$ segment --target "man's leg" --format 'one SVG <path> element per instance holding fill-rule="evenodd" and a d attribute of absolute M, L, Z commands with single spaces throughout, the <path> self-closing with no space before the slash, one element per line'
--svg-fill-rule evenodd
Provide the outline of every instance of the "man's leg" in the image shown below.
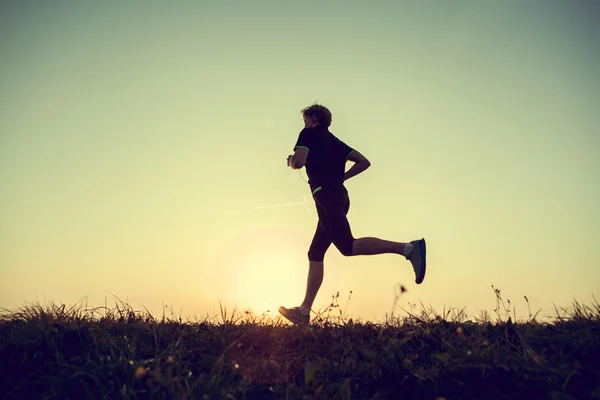
<path fill-rule="evenodd" d="M 309 261 L 309 271 L 308 275 L 306 292 L 304 300 L 301 305 L 304 309 L 310 311 L 323 280 L 324 272 L 324 265 L 323 261 Z"/>
<path fill-rule="evenodd" d="M 410 243 L 397 242 L 385 240 L 374 237 L 366 237 L 354 239 L 346 214 L 342 209 L 331 208 L 326 216 L 321 219 L 324 232 L 330 237 L 334 244 L 344 256 L 369 255 L 392 253 L 407 256 L 413 248 Z"/>
<path fill-rule="evenodd" d="M 332 242 L 323 229 L 319 221 L 308 252 L 309 264 L 309 271 L 307 281 L 307 285 L 305 297 L 301 307 L 309 311 L 311 310 L 314 301 L 322 283 L 324 274 L 324 257 Z"/>
<path fill-rule="evenodd" d="M 301 306 L 288 309 L 283 306 L 279 308 L 279 312 L 287 319 L 292 322 L 298 324 L 305 324 L 309 322 L 310 318 L 310 313 L 313 303 L 323 281 L 324 269 L 324 265 L 323 260 L 326 253 L 332 242 L 327 235 L 319 223 L 318 224 L 308 252 L 309 264 L 309 270 L 305 297 Z"/>
<path fill-rule="evenodd" d="M 352 255 L 373 255 L 378 254 L 393 253 L 402 255 L 411 262 L 415 273 L 415 282 L 418 284 L 422 283 L 426 270 L 426 245 L 424 239 L 413 241 L 409 243 L 394 242 L 372 237 L 366 237 L 355 239 L 352 245 Z"/>
<path fill-rule="evenodd" d="M 416 278 L 415 282 L 419 284 L 423 281 L 426 267 L 425 259 L 426 251 L 424 239 L 413 241 L 409 243 L 397 242 L 385 240 L 374 237 L 366 237 L 355 239 L 352 233 L 347 216 L 347 212 L 336 203 L 328 204 L 326 198 L 322 203 L 318 203 L 323 209 L 324 216 L 320 220 L 321 226 L 333 243 L 344 256 L 370 255 L 383 254 L 389 253 L 403 255 L 406 259 L 410 261 L 414 269 Z M 350 202 L 346 196 L 346 205 Z"/>
<path fill-rule="evenodd" d="M 412 246 L 406 246 L 410 243 L 397 242 L 385 240 L 374 237 L 362 237 L 354 240 L 352 247 L 352 255 L 371 255 L 391 253 L 407 256 L 408 254 L 407 250 L 412 250 Z"/>

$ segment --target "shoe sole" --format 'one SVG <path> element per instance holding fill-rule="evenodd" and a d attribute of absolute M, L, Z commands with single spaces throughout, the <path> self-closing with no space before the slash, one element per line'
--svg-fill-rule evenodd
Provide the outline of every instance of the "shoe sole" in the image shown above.
<path fill-rule="evenodd" d="M 424 279 L 426 271 L 426 243 L 424 238 L 419 241 L 419 249 L 421 257 L 422 264 L 421 273 L 416 282 L 418 284 L 422 283 Z"/>

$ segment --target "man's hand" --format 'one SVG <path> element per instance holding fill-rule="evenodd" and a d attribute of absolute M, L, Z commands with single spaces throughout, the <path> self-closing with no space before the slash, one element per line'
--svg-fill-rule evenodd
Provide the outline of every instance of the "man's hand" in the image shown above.
<path fill-rule="evenodd" d="M 291 161 L 292 155 L 288 155 L 287 160 L 287 166 L 290 167 L 291 167 L 290 163 Z"/>
<path fill-rule="evenodd" d="M 345 172 L 344 181 L 345 181 L 359 174 L 369 168 L 371 164 L 367 158 L 363 156 L 359 151 L 353 150 L 349 155 L 347 160 L 355 163 L 349 170 Z"/>

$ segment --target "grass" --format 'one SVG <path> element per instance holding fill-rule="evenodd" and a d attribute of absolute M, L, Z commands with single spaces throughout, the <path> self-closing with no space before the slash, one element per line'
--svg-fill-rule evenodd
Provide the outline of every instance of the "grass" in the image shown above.
<path fill-rule="evenodd" d="M 115 308 L 88 309 L 82 304 L 71 307 L 51 305 L 44 308 L 39 304 L 0 314 L 0 392 L 3 398 L 16 399 L 381 399 L 395 398 L 452 399 L 482 399 L 511 398 L 546 399 L 600 398 L 600 306 L 596 300 L 590 307 L 574 301 L 570 310 L 556 308 L 556 316 L 551 322 L 539 322 L 531 311 L 527 321 L 516 321 L 510 302 L 503 300 L 499 289 L 493 288 L 497 301 L 494 319 L 487 313 L 472 321 L 462 310 L 446 309 L 439 313 L 425 307 L 417 314 L 413 305 L 402 317 L 392 315 L 380 323 L 354 321 L 344 317 L 336 295 L 327 309 L 314 317 L 310 326 L 292 326 L 281 320 L 221 309 L 221 315 L 200 321 L 184 321 L 173 316 L 157 320 L 148 312 L 136 312 L 125 303 L 115 301 Z"/>

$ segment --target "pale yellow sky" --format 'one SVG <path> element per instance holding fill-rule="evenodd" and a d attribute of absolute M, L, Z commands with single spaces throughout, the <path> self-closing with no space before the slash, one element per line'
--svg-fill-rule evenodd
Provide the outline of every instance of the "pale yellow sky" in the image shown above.
<path fill-rule="evenodd" d="M 332 246 L 326 257 L 325 278 L 314 309 L 325 308 L 337 291 L 344 300 L 353 291 L 348 315 L 377 321 L 390 312 L 397 283 L 408 287 L 400 305 L 422 302 L 435 308 L 466 307 L 471 316 L 496 305 L 491 284 L 501 289 L 523 315 L 528 310 L 522 296 L 527 295 L 534 309 L 553 315 L 553 305 L 568 306 L 574 298 L 587 303 L 600 296 L 599 256 L 600 222 L 600 116 L 600 56 L 597 49 L 599 6 L 593 2 L 433 2 L 305 3 L 232 1 L 179 5 L 144 2 L 112 3 L 44 2 L 2 5 L 0 28 L 0 307 L 13 308 L 38 300 L 72 304 L 87 295 L 88 304 L 102 304 L 113 295 L 161 315 L 163 302 L 186 315 L 215 315 L 220 303 L 261 312 L 302 302 L 308 265 L 306 253 L 317 221 L 309 190 L 299 173 L 284 166 L 303 124 L 299 110 L 317 100 L 333 112 L 332 132 L 371 159 L 371 169 L 346 183 L 352 200 L 349 218 L 354 234 L 403 241 L 426 237 L 428 244 L 428 275 L 418 287 L 409 262 L 392 255 L 345 258 Z"/>

